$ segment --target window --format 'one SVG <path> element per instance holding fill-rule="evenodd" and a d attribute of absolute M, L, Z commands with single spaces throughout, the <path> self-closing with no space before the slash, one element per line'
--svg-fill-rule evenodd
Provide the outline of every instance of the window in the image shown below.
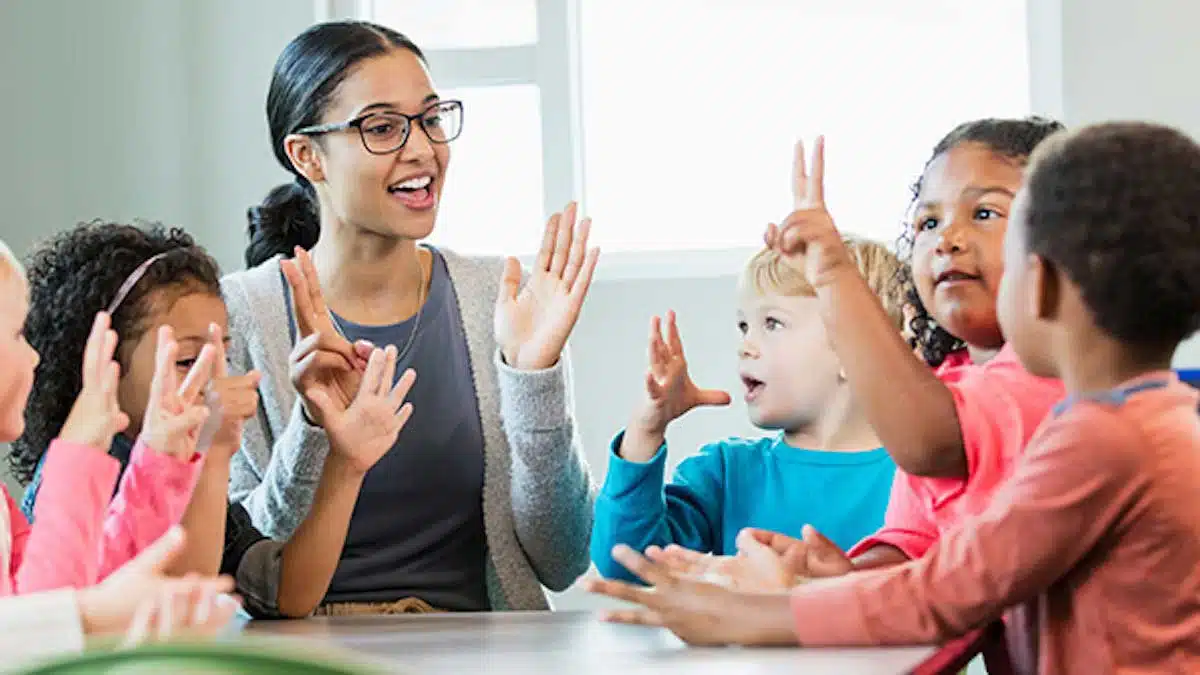
<path fill-rule="evenodd" d="M 537 23 L 536 0 L 373 0 L 365 10 L 372 20 L 393 27 L 412 39 L 424 50 L 463 49 L 528 45 L 537 43 Z"/>
<path fill-rule="evenodd" d="M 974 117 L 1028 114 L 1029 104 L 1024 1 L 886 0 L 609 0 L 581 3 L 584 158 L 588 207 L 605 250 L 715 249 L 757 245 L 764 226 L 789 212 L 793 141 L 823 133 L 827 140 L 826 195 L 840 229 L 889 242 L 896 238 L 908 201 L 908 189 L 937 140 L 957 123 Z"/>
<path fill-rule="evenodd" d="M 756 246 L 765 224 L 788 214 L 793 141 L 827 136 L 827 200 L 842 230 L 889 242 L 895 240 L 908 203 L 908 189 L 936 141 L 957 123 L 975 117 L 1025 115 L 1030 110 L 1025 0 L 962 3 L 954 0 L 596 0 L 359 0 L 360 13 L 409 33 L 427 52 L 439 88 L 466 102 L 464 134 L 456 144 L 435 242 L 469 253 L 532 254 L 546 214 L 577 197 L 597 223 L 592 236 L 606 251 L 603 268 L 623 267 L 621 274 L 662 274 L 664 251 L 694 251 L 671 257 L 671 269 L 693 260 L 704 275 L 742 262 L 747 248 Z M 722 263 L 721 252 L 737 249 L 736 263 Z"/>
<path fill-rule="evenodd" d="M 393 27 L 411 37 L 426 54 L 440 94 L 464 101 L 464 127 L 462 136 L 452 144 L 445 199 L 441 201 L 438 226 L 430 240 L 463 253 L 525 255 L 536 251 L 547 214 L 576 195 L 577 139 L 573 138 L 567 62 L 559 57 L 566 52 L 569 3 L 564 0 L 359 0 L 357 13 Z"/>
<path fill-rule="evenodd" d="M 538 249 L 544 224 L 540 108 L 538 88 L 532 85 L 511 85 L 500 87 L 440 90 L 444 98 L 460 98 L 464 103 L 464 126 L 462 136 L 451 144 L 451 159 L 433 241 L 462 252 L 517 255 Z"/>

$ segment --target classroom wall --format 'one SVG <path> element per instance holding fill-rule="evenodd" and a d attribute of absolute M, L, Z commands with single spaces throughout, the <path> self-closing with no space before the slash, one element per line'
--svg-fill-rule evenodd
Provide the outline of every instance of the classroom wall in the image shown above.
<path fill-rule="evenodd" d="M 6 0 L 0 4 L 0 120 L 8 160 L 0 169 L 0 235 L 18 251 L 55 229 L 85 218 L 129 219 L 138 216 L 185 224 L 227 269 L 240 267 L 245 209 L 285 176 L 268 152 L 263 107 L 270 68 L 282 45 L 314 19 L 313 3 L 305 0 L 142 0 Z M 1200 61 L 1200 48 L 1190 28 L 1200 22 L 1200 4 L 1165 0 L 1143 0 L 1135 5 L 1124 0 L 1029 0 L 1034 107 L 1074 124 L 1114 117 L 1146 117 L 1170 122 L 1200 136 L 1200 91 L 1191 86 L 1191 65 Z M 603 479 L 608 439 L 626 420 L 644 368 L 646 319 L 669 308 L 677 310 L 696 378 L 707 385 L 733 387 L 736 337 L 732 322 L 734 278 L 718 277 L 666 280 L 610 280 L 596 283 L 573 340 L 579 423 L 597 479 Z M 750 431 L 740 406 L 694 413 L 672 429 L 673 462 L 706 440 Z M 1200 367 L 1200 341 L 1192 340 L 1178 355 L 1181 366 Z M 580 593 L 571 592 L 559 598 L 559 607 L 588 605 Z M 986 85 L 969 95 L 986 95 Z"/>

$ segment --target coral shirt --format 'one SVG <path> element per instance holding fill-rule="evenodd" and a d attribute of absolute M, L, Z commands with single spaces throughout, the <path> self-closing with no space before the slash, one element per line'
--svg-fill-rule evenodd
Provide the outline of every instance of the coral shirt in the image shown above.
<path fill-rule="evenodd" d="M 971 364 L 965 352 L 952 355 L 935 372 L 953 395 L 968 465 L 968 477 L 964 479 L 921 478 L 897 469 L 883 528 L 856 545 L 849 553 L 855 557 L 876 545 L 887 544 L 900 549 L 911 559 L 919 558 L 944 533 L 965 519 L 983 512 L 989 505 L 998 487 L 1011 475 L 1016 462 L 1032 435 L 1056 404 L 1064 398 L 1065 390 L 1059 380 L 1036 377 L 1025 370 L 1012 349 L 1007 345 L 984 365 Z"/>

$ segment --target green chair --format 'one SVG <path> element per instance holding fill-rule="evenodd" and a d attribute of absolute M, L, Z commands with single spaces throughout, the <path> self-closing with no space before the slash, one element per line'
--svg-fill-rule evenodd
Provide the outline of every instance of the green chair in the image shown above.
<path fill-rule="evenodd" d="M 340 651 L 315 654 L 299 654 L 292 645 L 286 648 L 277 643 L 244 640 L 236 642 L 172 643 L 145 646 L 128 650 L 106 651 L 92 651 L 42 662 L 16 671 L 20 675 L 199 675 L 377 675 L 382 671 Z"/>

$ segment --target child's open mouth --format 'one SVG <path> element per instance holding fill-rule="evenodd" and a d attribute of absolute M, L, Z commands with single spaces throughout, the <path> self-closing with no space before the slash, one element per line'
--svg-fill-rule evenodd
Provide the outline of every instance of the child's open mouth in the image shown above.
<path fill-rule="evenodd" d="M 745 401 L 752 402 L 758 397 L 765 386 L 765 382 L 749 376 L 743 375 L 741 379 L 745 388 Z"/>
<path fill-rule="evenodd" d="M 424 210 L 433 207 L 432 176 L 424 175 L 411 178 L 388 187 L 389 194 L 398 198 L 406 207 L 416 210 Z"/>
<path fill-rule="evenodd" d="M 935 279 L 935 285 L 940 286 L 945 285 L 949 286 L 965 282 L 975 282 L 982 278 L 978 275 L 951 269 L 944 272 Z"/>

